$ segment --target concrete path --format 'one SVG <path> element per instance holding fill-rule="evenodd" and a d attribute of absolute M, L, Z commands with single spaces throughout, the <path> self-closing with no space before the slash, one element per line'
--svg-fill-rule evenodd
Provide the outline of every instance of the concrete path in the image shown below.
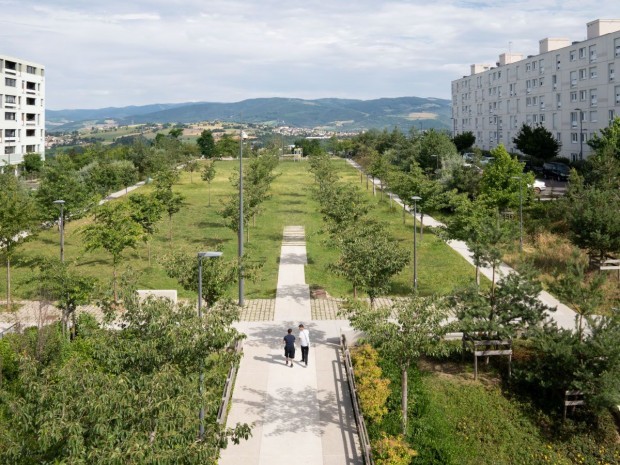
<path fill-rule="evenodd" d="M 237 325 L 238 329 L 247 335 L 244 345 L 244 355 L 241 362 L 232 398 L 232 405 L 227 421 L 228 427 L 240 423 L 253 423 L 252 438 L 237 445 L 232 444 L 221 452 L 219 465 L 281 465 L 293 463 L 301 465 L 355 465 L 363 463 L 344 368 L 341 362 L 339 347 L 340 328 L 349 324 L 345 321 L 310 321 L 310 292 L 305 280 L 306 249 L 303 227 L 287 227 L 284 232 L 276 297 L 274 322 L 244 322 Z M 287 328 L 293 328 L 295 335 L 300 321 L 310 330 L 311 344 L 308 368 L 296 361 L 291 369 L 284 364 L 282 340 Z M 297 349 L 295 360 L 301 359 L 301 352 Z"/>
<path fill-rule="evenodd" d="M 555 321 L 558 327 L 571 330 L 575 330 L 576 313 L 571 309 L 546 291 L 542 291 L 539 295 L 539 300 L 551 308 L 556 308 L 556 311 L 548 314 L 549 320 Z M 447 242 L 450 247 L 462 256 L 471 264 L 474 265 L 471 251 L 470 251 L 464 241 L 456 241 L 452 240 Z M 503 263 L 496 272 L 496 281 L 515 270 Z M 424 225 L 434 227 L 445 227 L 444 224 L 425 214 L 424 217 Z M 480 272 L 489 279 L 492 279 L 493 269 L 489 267 L 481 267 Z M 361 170 L 361 166 L 354 161 L 349 159 L 348 163 L 356 169 Z M 393 200 L 402 207 L 403 203 L 396 195 L 392 195 Z M 380 184 L 379 180 L 375 179 L 373 181 L 378 187 Z M 422 219 L 419 213 L 416 218 L 418 222 Z M 408 207 L 403 207 L 412 214 Z"/>

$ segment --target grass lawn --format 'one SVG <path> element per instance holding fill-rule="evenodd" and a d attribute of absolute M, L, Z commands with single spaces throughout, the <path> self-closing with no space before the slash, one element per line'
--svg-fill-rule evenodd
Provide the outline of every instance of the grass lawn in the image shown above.
<path fill-rule="evenodd" d="M 332 295 L 340 297 L 353 295 L 350 284 L 330 271 L 328 266 L 337 260 L 338 252 L 322 231 L 323 223 L 316 203 L 311 197 L 310 188 L 313 182 L 307 163 L 281 162 L 276 170 L 279 174 L 272 186 L 272 197 L 264 203 L 255 226 L 249 226 L 250 240 L 245 246 L 252 259 L 265 262 L 257 282 L 246 284 L 246 298 L 274 298 L 283 227 L 289 225 L 305 226 L 309 264 L 306 269 L 306 280 L 309 284 L 324 288 Z M 173 240 L 168 240 L 169 220 L 162 219 L 158 232 L 151 242 L 152 264 L 148 264 L 146 246 L 142 244 L 135 250 L 128 250 L 119 270 L 131 267 L 139 288 L 154 289 L 178 289 L 180 297 L 194 297 L 180 288 L 176 281 L 168 277 L 159 261 L 161 257 L 172 250 L 182 250 L 194 254 L 199 251 L 218 249 L 224 251 L 224 259 L 233 259 L 237 253 L 237 234 L 227 228 L 218 212 L 223 199 L 233 191 L 228 178 L 239 163 L 235 161 L 217 161 L 216 166 L 216 177 L 211 186 L 211 205 L 208 204 L 208 186 L 200 178 L 199 172 L 193 173 L 193 183 L 189 173 L 182 173 L 181 182 L 174 188 L 185 196 L 185 207 L 172 218 Z M 455 252 L 433 235 L 425 233 L 423 240 L 418 242 L 418 269 L 419 289 L 422 294 L 437 292 L 444 293 L 473 281 L 475 270 Z M 27 281 L 33 276 L 27 263 L 39 256 L 57 257 L 59 252 L 59 235 L 56 227 L 43 232 L 19 248 L 12 269 L 12 286 L 14 298 L 36 298 L 38 294 L 36 283 Z M 65 231 L 65 260 L 75 262 L 78 269 L 87 275 L 95 276 L 107 285 L 112 276 L 111 259 L 102 251 L 84 252 L 80 229 L 91 220 L 87 218 L 67 223 Z M 412 252 L 413 233 L 411 216 L 403 226 L 401 212 L 396 208 L 391 210 L 387 199 L 381 201 L 379 194 L 375 197 L 364 187 L 364 192 L 376 207 L 371 212 L 372 216 L 388 225 L 394 237 Z M 411 264 L 400 274 L 394 278 L 390 295 L 405 295 L 411 292 L 413 270 Z M 359 183 L 359 174 L 343 160 L 334 160 L 344 181 Z M 6 281 L 0 280 L 0 295 L 6 295 Z M 236 296 L 235 288 L 231 286 L 230 296 Z M 151 187 L 145 186 L 139 191 L 146 192 Z"/>

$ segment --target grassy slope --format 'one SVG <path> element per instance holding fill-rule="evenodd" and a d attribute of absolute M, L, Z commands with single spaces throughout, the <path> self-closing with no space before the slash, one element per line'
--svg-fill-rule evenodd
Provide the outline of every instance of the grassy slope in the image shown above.
<path fill-rule="evenodd" d="M 265 261 L 258 282 L 246 284 L 246 298 L 274 298 L 283 226 L 289 225 L 304 225 L 306 230 L 309 264 L 306 270 L 306 282 L 326 288 L 329 293 L 336 296 L 349 296 L 353 290 L 347 282 L 329 271 L 329 265 L 337 259 L 338 253 L 321 230 L 323 224 L 315 202 L 311 199 L 309 189 L 313 181 L 305 163 L 282 162 L 276 170 L 280 175 L 272 185 L 272 197 L 264 205 L 255 227 L 250 227 L 250 241 L 246 248 L 254 259 Z M 183 249 L 191 253 L 218 248 L 224 252 L 224 257 L 232 259 L 237 253 L 236 233 L 226 227 L 218 212 L 222 200 L 233 191 L 228 178 L 239 162 L 216 162 L 217 175 L 211 186 L 211 207 L 207 201 L 208 195 L 207 184 L 200 180 L 200 172 L 194 172 L 192 184 L 189 173 L 183 173 L 181 182 L 174 187 L 186 197 L 186 204 L 182 211 L 173 217 L 173 242 L 168 241 L 169 219 L 162 220 L 159 231 L 152 241 L 152 267 L 148 266 L 146 247 L 142 244 L 135 250 L 127 251 L 124 267 L 128 265 L 136 272 L 139 288 L 168 289 L 179 287 L 176 281 L 167 277 L 157 259 L 172 249 Z M 425 234 L 418 247 L 418 267 L 419 285 L 421 293 L 446 292 L 472 281 L 474 271 L 462 258 L 431 234 Z M 39 256 L 58 256 L 58 230 L 54 228 L 44 232 L 20 248 L 14 264 L 12 286 L 16 298 L 31 298 L 37 295 L 36 284 L 25 282 L 32 275 L 25 262 Z M 65 260 L 75 260 L 82 272 L 107 281 L 112 273 L 109 259 L 103 251 L 85 253 L 79 231 L 90 219 L 67 223 L 65 235 Z M 364 189 L 369 201 L 378 206 L 371 214 L 381 221 L 388 223 L 395 238 L 412 252 L 412 221 L 410 216 L 404 226 L 399 209 L 390 210 L 387 200 L 382 201 Z M 411 265 L 394 279 L 391 294 L 402 295 L 410 292 L 413 272 Z M 360 183 L 358 173 L 342 160 L 336 160 L 344 181 Z M 5 296 L 6 282 L 0 279 L 0 295 Z M 180 296 L 191 297 L 189 293 L 179 289 Z M 236 294 L 231 288 L 231 297 Z M 140 190 L 146 192 L 149 186 Z"/>

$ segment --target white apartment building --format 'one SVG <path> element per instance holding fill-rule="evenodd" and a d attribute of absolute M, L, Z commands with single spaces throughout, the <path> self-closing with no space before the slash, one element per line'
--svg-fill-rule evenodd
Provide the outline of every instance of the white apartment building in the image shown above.
<path fill-rule="evenodd" d="M 44 159 L 45 143 L 45 71 L 42 65 L 0 54 L 0 167 L 7 165 L 17 165 L 23 161 L 23 156 L 28 153 L 39 153 Z"/>
<path fill-rule="evenodd" d="M 523 124 L 535 125 L 541 124 L 554 135 L 561 144 L 560 156 L 573 160 L 585 158 L 589 155 L 590 149 L 586 142 L 601 129 L 607 127 L 610 121 L 620 114 L 620 76 L 616 78 L 616 69 L 620 72 L 620 20 L 596 20 L 587 24 L 587 40 L 571 42 L 563 38 L 546 38 L 539 41 L 539 55 L 530 55 L 525 58 L 521 54 L 509 53 L 501 54 L 495 66 L 478 64 L 471 65 L 471 75 L 452 81 L 452 103 L 453 135 L 470 131 L 476 136 L 476 146 L 483 149 L 490 149 L 502 143 L 509 151 L 517 151 L 512 141 Z"/>

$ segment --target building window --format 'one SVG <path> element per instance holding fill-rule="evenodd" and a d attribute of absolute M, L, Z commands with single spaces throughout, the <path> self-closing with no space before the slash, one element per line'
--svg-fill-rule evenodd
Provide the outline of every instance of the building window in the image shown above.
<path fill-rule="evenodd" d="M 15 104 L 16 102 L 16 96 L 12 95 L 5 95 L 5 103 L 8 104 Z"/>
<path fill-rule="evenodd" d="M 16 113 L 14 112 L 5 112 L 5 120 L 12 120 L 12 121 L 16 120 Z"/>
<path fill-rule="evenodd" d="M 561 144 L 562 135 L 561 131 L 556 133 L 556 138 L 557 142 L 560 142 Z"/>
<path fill-rule="evenodd" d="M 571 50 L 569 53 L 569 61 L 571 61 L 571 62 L 576 60 L 576 52 L 575 50 Z"/>
<path fill-rule="evenodd" d="M 571 92 L 570 93 L 570 101 L 573 102 L 577 102 L 577 92 L 575 91 Z"/>
<path fill-rule="evenodd" d="M 17 63 L 12 61 L 7 61 L 9 60 L 5 61 L 5 68 L 9 70 L 16 71 L 17 69 Z"/>
<path fill-rule="evenodd" d="M 610 109 L 608 112 L 608 118 L 610 122 L 614 120 L 615 118 L 615 111 L 614 109 Z"/>
<path fill-rule="evenodd" d="M 544 59 L 540 59 L 539 62 L 539 70 L 540 74 L 544 74 L 545 67 L 544 66 Z"/>
<path fill-rule="evenodd" d="M 29 105 L 36 105 L 36 100 L 35 98 L 27 97 L 26 100 L 26 104 Z"/>
<path fill-rule="evenodd" d="M 609 81 L 614 81 L 615 79 L 615 65 L 613 62 L 608 64 L 608 71 Z"/>
<path fill-rule="evenodd" d="M 571 143 L 576 144 L 579 142 L 578 137 L 578 133 L 574 132 L 572 133 L 571 134 Z"/>
<path fill-rule="evenodd" d="M 593 122 L 597 122 L 597 111 L 595 110 L 591 111 L 590 112 L 590 121 Z"/>
<path fill-rule="evenodd" d="M 584 47 L 580 48 L 579 49 L 579 59 L 585 59 L 586 57 L 586 48 Z"/>
<path fill-rule="evenodd" d="M 36 74 L 37 70 L 37 68 L 32 66 L 27 66 L 26 71 L 27 73 L 32 74 Z"/>
<path fill-rule="evenodd" d="M 29 137 L 35 137 L 36 135 L 36 130 L 34 129 L 26 129 L 26 136 Z"/>
<path fill-rule="evenodd" d="M 570 83 L 571 87 L 575 87 L 577 83 L 577 71 L 571 71 L 570 74 Z"/>
<path fill-rule="evenodd" d="M 589 46 L 589 51 L 590 61 L 593 62 L 597 60 L 597 58 L 596 45 L 593 45 Z"/>
<path fill-rule="evenodd" d="M 545 114 L 540 114 L 539 116 L 539 120 L 541 124 L 544 124 L 545 122 Z"/>
<path fill-rule="evenodd" d="M 26 145 L 26 153 L 32 153 L 36 152 L 36 145 Z"/>
<path fill-rule="evenodd" d="M 583 68 L 579 70 L 579 78 L 580 80 L 584 80 L 588 78 L 587 69 L 585 68 Z"/>
<path fill-rule="evenodd" d="M 557 75 L 553 74 L 551 79 L 552 85 L 552 89 L 555 90 L 557 89 Z"/>
<path fill-rule="evenodd" d="M 557 54 L 559 55 L 556 55 L 556 69 L 559 70 L 560 70 L 561 66 L 561 55 Z"/>
<path fill-rule="evenodd" d="M 14 129 L 5 129 L 5 138 L 15 138 L 16 136 L 16 130 Z"/>
<path fill-rule="evenodd" d="M 15 152 L 15 147 L 13 146 L 6 146 L 4 150 L 4 153 L 7 155 L 16 153 Z"/>
<path fill-rule="evenodd" d="M 579 100 L 582 101 L 586 101 L 587 99 L 587 90 L 580 90 L 579 93 Z"/>
<path fill-rule="evenodd" d="M 26 84 L 26 89 L 28 90 L 32 90 L 32 91 L 36 90 L 36 83 L 29 81 L 27 81 Z"/>
<path fill-rule="evenodd" d="M 591 89 L 590 92 L 590 102 L 591 106 L 596 106 L 597 104 L 597 90 L 595 89 Z"/>
<path fill-rule="evenodd" d="M 618 105 L 620 104 L 620 86 L 615 86 L 615 104 Z"/>
<path fill-rule="evenodd" d="M 561 95 L 562 94 L 558 93 L 556 95 L 556 100 L 557 108 L 560 109 L 562 105 L 561 100 Z"/>
<path fill-rule="evenodd" d="M 591 67 L 589 70 L 590 75 L 590 79 L 598 78 L 597 77 L 597 67 Z"/>
<path fill-rule="evenodd" d="M 526 63 L 526 72 L 530 72 L 532 67 L 531 63 Z"/>
<path fill-rule="evenodd" d="M 9 87 L 16 87 L 16 79 L 12 78 L 5 77 L 5 85 Z"/>
<path fill-rule="evenodd" d="M 578 123 L 578 112 L 575 111 L 570 113 L 571 125 L 572 128 L 576 128 Z"/>

